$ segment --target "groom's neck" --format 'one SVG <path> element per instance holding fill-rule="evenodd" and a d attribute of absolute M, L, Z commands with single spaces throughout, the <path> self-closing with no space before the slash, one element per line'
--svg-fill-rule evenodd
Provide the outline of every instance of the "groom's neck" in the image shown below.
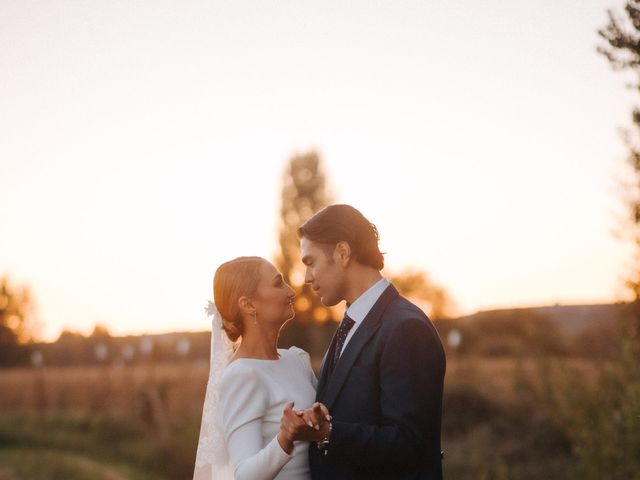
<path fill-rule="evenodd" d="M 348 281 L 346 286 L 345 299 L 348 305 L 352 304 L 353 302 L 382 278 L 381 273 L 375 268 L 358 264 L 356 264 L 351 266 L 352 270 L 349 272 Z"/>

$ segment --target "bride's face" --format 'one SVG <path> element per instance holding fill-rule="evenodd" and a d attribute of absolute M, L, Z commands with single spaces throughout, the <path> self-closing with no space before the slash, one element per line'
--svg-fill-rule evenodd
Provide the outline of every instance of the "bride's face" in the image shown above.
<path fill-rule="evenodd" d="M 257 323 L 272 322 L 281 324 L 294 317 L 293 300 L 295 296 L 295 292 L 283 279 L 282 275 L 271 263 L 264 261 L 260 269 L 261 275 L 259 285 L 254 300 L 254 305 L 256 309 Z"/>

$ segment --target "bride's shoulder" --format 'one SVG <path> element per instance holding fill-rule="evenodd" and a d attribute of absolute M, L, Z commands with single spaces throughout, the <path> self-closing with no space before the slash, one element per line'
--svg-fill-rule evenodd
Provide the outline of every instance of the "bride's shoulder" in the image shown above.
<path fill-rule="evenodd" d="M 311 363 L 310 355 L 304 350 L 297 347 L 293 346 L 288 349 L 279 349 L 280 354 L 296 360 L 298 362 L 306 369 Z"/>
<path fill-rule="evenodd" d="M 279 353 L 282 355 L 304 357 L 309 357 L 309 354 L 304 350 L 300 348 L 295 346 L 292 346 L 287 349 L 278 349 Z"/>
<path fill-rule="evenodd" d="M 236 382 L 239 380 L 246 382 L 255 383 L 259 381 L 258 375 L 255 369 L 250 365 L 244 362 L 233 361 L 228 364 L 223 373 L 221 378 L 220 383 L 224 385 L 230 382 Z"/>
<path fill-rule="evenodd" d="M 246 362 L 233 361 L 225 369 L 220 380 L 218 391 L 224 425 L 239 425 L 248 419 L 264 413 L 269 403 L 269 391 L 266 380 L 260 375 L 258 370 Z"/>

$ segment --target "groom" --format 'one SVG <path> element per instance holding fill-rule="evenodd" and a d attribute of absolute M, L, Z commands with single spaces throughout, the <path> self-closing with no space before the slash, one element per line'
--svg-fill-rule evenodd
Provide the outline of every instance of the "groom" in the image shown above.
<path fill-rule="evenodd" d="M 313 480 L 334 479 L 442 479 L 440 436 L 443 388 L 446 361 L 441 341 L 432 323 L 420 309 L 401 296 L 392 284 L 380 275 L 385 260 L 379 250 L 377 229 L 359 211 L 349 205 L 332 205 L 318 212 L 299 228 L 302 260 L 306 267 L 305 281 L 320 297 L 324 305 L 333 306 L 345 299 L 347 307 L 345 317 L 336 332 L 322 364 L 317 393 L 317 401 L 323 403 L 331 413 L 331 425 L 323 441 L 312 443 L 309 451 L 311 471 Z"/>

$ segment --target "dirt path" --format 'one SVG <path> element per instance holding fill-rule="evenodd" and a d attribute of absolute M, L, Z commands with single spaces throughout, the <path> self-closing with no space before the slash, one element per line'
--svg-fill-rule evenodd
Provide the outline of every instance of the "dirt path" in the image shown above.
<path fill-rule="evenodd" d="M 52 478 L 49 469 L 57 472 L 56 479 L 62 471 L 74 472 L 73 478 L 90 478 L 94 480 L 127 480 L 129 479 L 113 467 L 75 453 L 67 452 L 51 449 L 22 449 L 20 450 L 13 450 L 11 458 L 4 458 L 4 465 L 0 467 L 0 480 L 28 480 L 33 476 L 44 479 Z M 33 465 L 40 463 L 39 467 L 33 470 Z"/>
<path fill-rule="evenodd" d="M 87 470 L 94 469 L 98 466 L 101 470 L 99 471 L 102 476 L 102 480 L 127 480 L 127 478 L 123 476 L 111 468 L 95 462 L 91 460 L 85 458 L 77 457 L 75 461 L 82 466 Z M 0 480 L 3 480 L 1 476 Z"/>
<path fill-rule="evenodd" d="M 16 474 L 15 470 L 8 468 L 4 467 L 0 467 L 0 480 L 21 480 L 21 478 Z"/>

